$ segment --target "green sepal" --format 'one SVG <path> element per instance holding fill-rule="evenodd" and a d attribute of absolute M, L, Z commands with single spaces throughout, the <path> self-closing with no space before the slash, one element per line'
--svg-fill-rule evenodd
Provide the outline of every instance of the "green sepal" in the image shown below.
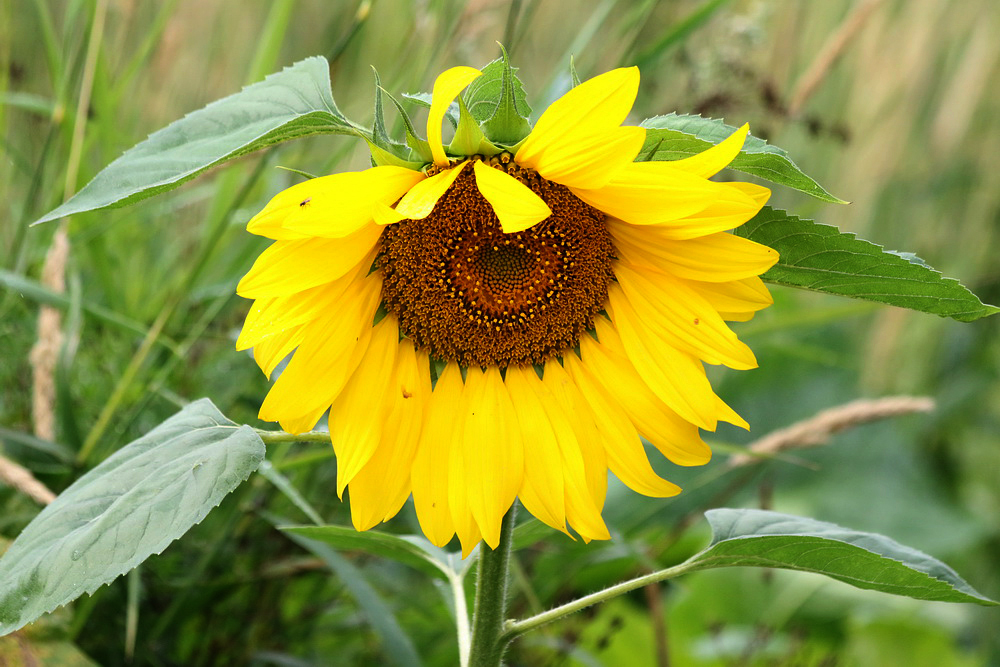
<path fill-rule="evenodd" d="M 423 166 L 424 162 L 409 161 L 402 158 L 391 152 L 380 147 L 371 140 L 366 139 L 372 158 L 373 166 L 395 166 L 402 167 L 417 171 Z"/>
<path fill-rule="evenodd" d="M 483 74 L 469 85 L 462 97 L 473 117 L 482 124 L 482 128 L 486 135 L 492 142 L 508 146 L 516 144 L 523 140 L 531 131 L 531 126 L 527 119 L 531 112 L 522 83 L 516 75 L 517 68 L 511 67 L 506 50 L 501 44 L 502 57 L 486 65 L 482 70 Z"/>
<path fill-rule="evenodd" d="M 382 97 L 383 91 L 379 75 L 374 66 L 372 68 L 375 81 L 375 92 L 374 115 L 373 126 L 371 136 L 371 141 L 377 146 L 381 148 L 387 148 L 393 143 L 386 130 Z"/>
<path fill-rule="evenodd" d="M 486 138 L 478 123 L 470 113 L 463 101 L 458 99 L 460 118 L 453 138 L 447 149 L 448 154 L 462 156 L 478 155 L 493 156 L 503 151 Z"/>
<path fill-rule="evenodd" d="M 427 163 L 431 162 L 433 158 L 429 143 L 425 140 L 419 138 L 408 115 L 398 100 L 387 91 L 383 90 L 383 92 L 394 105 L 404 123 L 406 138 L 406 143 L 411 149 L 411 158 L 415 158 L 422 163 Z"/>
<path fill-rule="evenodd" d="M 571 87 L 574 88 L 581 84 L 581 80 L 579 76 L 575 67 L 574 57 L 571 54 L 569 64 L 569 68 L 571 80 Z"/>
<path fill-rule="evenodd" d="M 276 165 L 276 168 L 296 174 L 301 176 L 307 179 L 314 179 L 319 177 L 306 171 L 280 165 Z"/>

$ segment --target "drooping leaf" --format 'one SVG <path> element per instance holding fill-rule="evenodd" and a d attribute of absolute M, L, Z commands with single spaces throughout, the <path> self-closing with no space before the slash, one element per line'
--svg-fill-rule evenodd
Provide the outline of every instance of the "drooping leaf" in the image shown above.
<path fill-rule="evenodd" d="M 945 277 L 911 254 L 886 251 L 879 246 L 829 226 L 787 215 L 784 211 L 764 207 L 758 215 L 735 230 L 736 234 L 770 247 L 780 252 L 780 261 L 762 276 L 767 282 L 819 291 L 897 306 L 963 321 L 971 321 L 999 312 L 1000 308 L 984 304 L 971 292 L 955 279 Z"/>
<path fill-rule="evenodd" d="M 445 561 L 433 557 L 432 553 L 410 540 L 393 535 L 371 530 L 361 532 L 349 527 L 330 525 L 320 526 L 278 526 L 282 531 L 324 543 L 341 550 L 355 550 L 397 561 L 414 568 L 432 577 L 445 580 L 449 567 Z"/>
<path fill-rule="evenodd" d="M 90 593 L 138 565 L 151 555 L 159 553 L 199 521 L 254 471 L 263 459 L 265 446 L 252 428 L 231 423 L 205 398 L 189 405 L 143 437 L 133 441 L 77 480 L 27 526 L 0 560 L 0 635 L 6 634 L 85 593 Z"/>
<path fill-rule="evenodd" d="M 493 142 L 513 146 L 530 134 L 531 126 L 527 119 L 531 112 L 523 86 L 516 74 L 517 68 L 511 67 L 506 50 L 501 45 L 502 57 L 490 63 L 482 69 L 483 74 L 472 82 L 464 93 L 463 98 L 473 117 L 482 124 L 486 134 Z"/>
<path fill-rule="evenodd" d="M 363 572 L 352 563 L 328 545 L 290 531 L 289 538 L 324 561 L 327 565 L 339 578 L 364 612 L 379 640 L 387 663 L 404 667 L 419 667 L 422 663 L 411 639 L 405 632 L 389 606 L 368 581 Z"/>
<path fill-rule="evenodd" d="M 337 108 L 330 91 L 329 66 L 325 58 L 317 56 L 305 59 L 237 93 L 216 101 L 154 133 L 114 161 L 68 201 L 39 219 L 35 224 L 82 212 L 111 207 L 120 207 L 174 188 L 212 167 L 232 159 L 280 142 L 315 134 L 345 134 L 365 137 L 368 133 L 354 126 Z"/>
<path fill-rule="evenodd" d="M 709 119 L 696 115 L 679 115 L 673 113 L 644 120 L 640 125 L 648 129 L 646 139 L 638 159 L 645 160 L 665 161 L 681 159 L 701 152 L 721 142 L 735 132 L 736 128 L 716 119 Z M 831 194 L 805 173 L 791 160 L 786 151 L 769 144 L 764 140 L 749 134 L 740 154 L 734 159 L 729 168 L 757 176 L 768 181 L 793 188 L 830 203 L 848 203 Z"/>
<path fill-rule="evenodd" d="M 713 539 L 709 547 L 686 562 L 695 569 L 741 566 L 768 567 L 818 573 L 858 587 L 919 599 L 953 602 L 968 602 L 990 606 L 999 604 L 976 591 L 947 565 L 915 549 L 900 544 L 883 535 L 846 529 L 830 523 L 763 510 L 714 509 L 705 513 L 713 531 Z"/>

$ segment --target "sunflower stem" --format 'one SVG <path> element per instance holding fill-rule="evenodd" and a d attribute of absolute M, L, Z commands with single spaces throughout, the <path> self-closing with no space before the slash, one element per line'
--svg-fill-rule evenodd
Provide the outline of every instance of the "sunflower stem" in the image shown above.
<path fill-rule="evenodd" d="M 472 667 L 500 667 L 503 653 L 509 640 L 501 641 L 505 621 L 509 578 L 509 566 L 514 526 L 515 508 L 511 507 L 502 520 L 499 542 L 496 549 L 491 549 L 485 544 L 480 544 L 471 646 L 468 665 Z"/>

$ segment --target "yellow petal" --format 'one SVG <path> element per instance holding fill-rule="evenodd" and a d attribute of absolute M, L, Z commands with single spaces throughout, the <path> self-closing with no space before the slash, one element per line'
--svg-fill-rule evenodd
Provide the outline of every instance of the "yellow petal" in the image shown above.
<path fill-rule="evenodd" d="M 282 296 L 302 291 L 337 279 L 344 275 L 371 253 L 381 232 L 380 228 L 373 224 L 369 224 L 352 234 L 341 239 L 309 239 L 290 241 L 277 241 L 263 252 L 237 286 L 237 293 L 246 298 L 260 298 Z"/>
<path fill-rule="evenodd" d="M 465 461 L 466 448 L 465 444 L 466 420 L 479 407 L 474 404 L 474 397 L 469 385 L 482 380 L 482 371 L 477 367 L 469 367 L 466 373 L 466 381 L 457 404 L 451 406 L 453 418 L 457 416 L 457 422 L 454 426 L 448 472 L 449 481 L 448 500 L 454 526 L 462 547 L 463 558 L 467 557 L 483 537 L 470 505 L 469 481 L 466 477 L 467 469 Z"/>
<path fill-rule="evenodd" d="M 390 379 L 399 343 L 398 326 L 394 315 L 388 315 L 372 329 L 371 341 L 356 370 L 332 405 L 330 416 L 330 433 L 337 459 L 337 494 L 342 497 L 344 488 L 370 459 L 380 441 L 385 418 L 391 405 L 389 390 L 393 385 Z"/>
<path fill-rule="evenodd" d="M 474 171 L 479 191 L 492 206 L 501 224 L 503 232 L 508 234 L 523 231 L 544 220 L 552 214 L 547 204 L 529 188 L 505 172 L 487 165 L 477 160 L 474 164 Z"/>
<path fill-rule="evenodd" d="M 530 513 L 549 526 L 568 534 L 566 526 L 566 496 L 562 466 L 562 457 L 554 428 L 530 388 L 530 383 L 539 381 L 533 367 L 518 367 L 510 366 L 507 370 L 505 379 L 524 440 L 530 445 L 524 448 L 524 478 L 519 497 L 521 502 Z"/>
<path fill-rule="evenodd" d="M 722 197 L 739 198 L 742 194 L 738 191 L 728 192 L 722 185 L 690 174 L 673 166 L 670 162 L 633 162 L 620 169 L 612 180 L 599 189 L 571 188 L 580 199 L 611 216 L 635 225 L 659 225 L 700 212 Z"/>
<path fill-rule="evenodd" d="M 402 216 L 400 219 L 423 219 L 429 215 L 438 201 L 452 185 L 468 162 L 464 162 L 454 167 L 440 172 L 420 182 L 409 190 L 395 207 L 396 214 Z M 380 224 L 387 224 L 398 221 L 382 212 L 378 212 Z"/>
<path fill-rule="evenodd" d="M 638 435 L 628 416 L 620 405 L 604 391 L 600 383 L 574 354 L 567 354 L 563 359 L 568 373 L 575 383 L 595 420 L 611 471 L 625 484 L 636 492 L 652 497 L 670 497 L 678 494 L 681 489 L 676 485 L 659 477 L 652 468 Z"/>
<path fill-rule="evenodd" d="M 680 241 L 664 238 L 648 228 L 641 228 L 611 224 L 611 229 L 619 256 L 635 267 L 652 268 L 667 272 L 684 279 L 708 282 L 726 282 L 761 275 L 777 262 L 779 257 L 777 251 L 758 243 L 723 232 Z"/>
<path fill-rule="evenodd" d="M 682 217 L 659 224 L 643 226 L 643 230 L 654 234 L 661 238 L 671 240 L 685 240 L 733 229 L 740 226 L 757 214 L 770 196 L 770 189 L 753 184 L 733 182 L 718 184 L 721 188 L 716 199 L 704 209 L 694 214 Z M 629 224 L 608 217 L 608 229 Z"/>
<path fill-rule="evenodd" d="M 562 144 L 549 148 L 532 160 L 519 159 L 521 152 L 515 159 L 518 163 L 535 170 L 545 179 L 575 188 L 595 189 L 604 187 L 625 167 L 630 164 L 643 145 L 645 138 L 645 128 L 626 126 L 575 137 L 572 144 Z"/>
<path fill-rule="evenodd" d="M 411 469 L 431 392 L 427 353 L 417 353 L 409 339 L 400 340 L 395 369 L 389 379 L 390 384 L 388 400 L 391 404 L 379 444 L 369 460 L 354 477 L 348 485 L 352 520 L 356 530 L 366 530 L 396 514 L 410 492 Z"/>
<path fill-rule="evenodd" d="M 340 238 L 353 233 L 373 221 L 376 204 L 391 205 L 425 177 L 421 172 L 395 166 L 378 166 L 359 172 L 347 172 L 315 179 L 302 185 L 316 183 L 308 197 L 293 200 L 286 208 L 283 228 L 293 233 L 309 236 L 329 238 Z"/>
<path fill-rule="evenodd" d="M 373 318 L 379 301 L 381 281 L 377 273 L 354 282 L 346 291 L 337 308 L 302 327 L 304 336 L 293 358 L 270 390 L 261 407 L 260 418 L 269 421 L 290 420 L 312 412 L 324 405 L 329 406 L 338 395 L 359 362 L 370 335 Z"/>
<path fill-rule="evenodd" d="M 312 430 L 321 417 L 325 414 L 329 408 L 328 404 L 317 408 L 310 412 L 295 418 L 280 420 L 281 428 L 288 433 L 295 434 L 305 433 Z"/>
<path fill-rule="evenodd" d="M 442 139 L 442 122 L 452 101 L 474 80 L 482 75 L 481 71 L 470 67 L 461 66 L 451 68 L 441 73 L 435 81 L 432 91 L 432 102 L 427 121 L 427 139 L 431 149 L 434 163 L 440 167 L 446 167 L 449 162 L 444 150 Z"/>
<path fill-rule="evenodd" d="M 253 349 L 254 359 L 269 380 L 276 366 L 295 349 L 301 343 L 305 336 L 304 327 L 296 326 L 285 330 L 269 337 L 255 345 Z"/>
<path fill-rule="evenodd" d="M 437 381 L 431 397 L 427 420 L 422 432 L 412 469 L 412 486 L 415 509 L 422 531 L 432 543 L 439 547 L 447 545 L 455 533 L 449 502 L 449 469 L 456 422 L 454 411 L 460 400 L 463 387 L 460 367 L 452 362 L 447 365 Z"/>
<path fill-rule="evenodd" d="M 376 202 L 373 209 L 373 218 L 375 223 L 380 226 L 384 226 L 396 223 L 406 219 L 393 208 L 381 202 Z"/>
<path fill-rule="evenodd" d="M 698 154 L 679 160 L 671 161 L 672 164 L 692 174 L 706 178 L 713 176 L 731 163 L 740 152 L 749 132 L 749 125 L 745 124 L 723 141 Z"/>
<path fill-rule="evenodd" d="M 614 133 L 626 118 L 635 100 L 640 79 L 638 67 L 616 69 L 595 77 L 573 88 L 549 106 L 536 123 L 531 133 L 518 150 L 515 159 L 518 164 L 536 170 L 546 178 L 569 185 L 575 185 L 574 175 L 582 178 L 580 187 L 600 187 L 612 177 L 615 171 L 634 159 L 642 144 L 642 139 L 635 146 L 635 137 L 646 134 L 641 128 Z M 604 164 L 586 159 L 579 148 L 584 144 L 591 149 L 600 151 L 600 141 L 617 143 L 619 148 L 609 155 L 610 163 Z M 570 156 L 585 159 L 588 167 L 575 174 L 564 171 Z"/>
<path fill-rule="evenodd" d="M 609 311 L 620 335 L 626 355 L 644 381 L 663 402 L 684 419 L 702 428 L 714 431 L 717 425 L 716 398 L 701 363 L 692 356 L 679 351 L 663 341 L 643 326 L 638 315 L 625 298 L 609 301 Z"/>
<path fill-rule="evenodd" d="M 773 304 L 773 300 L 767 288 L 759 277 L 754 276 L 737 281 L 714 283 L 699 281 L 687 281 L 688 285 L 710 304 L 716 310 L 727 315 L 746 314 L 752 314 Z"/>
<path fill-rule="evenodd" d="M 611 539 L 601 515 L 597 500 L 591 492 L 582 450 L 569 416 L 557 398 L 541 380 L 531 371 L 535 378 L 528 383 L 535 398 L 555 432 L 561 459 L 561 467 L 565 485 L 567 519 L 573 528 L 587 541 L 595 539 Z"/>
<path fill-rule="evenodd" d="M 556 397 L 564 414 L 571 416 L 570 423 L 579 446 L 584 464 L 587 486 L 594 504 L 598 512 L 603 508 L 607 490 L 607 459 L 603 444 L 603 438 L 592 413 L 576 384 L 557 359 L 550 359 L 545 365 L 542 383 Z"/>
<path fill-rule="evenodd" d="M 626 354 L 624 346 L 611 324 L 602 318 L 597 318 L 596 327 L 601 343 L 597 343 L 589 336 L 581 338 L 581 355 L 584 363 L 594 377 L 599 379 L 606 396 L 614 398 L 628 415 L 638 431 L 643 436 L 671 461 L 680 465 L 700 465 L 710 460 L 711 452 L 701 440 L 697 427 L 673 409 L 672 405 L 662 400 L 644 379 Z M 711 399 L 702 399 L 703 403 L 711 400 L 714 409 L 715 398 L 713 393 Z"/>
<path fill-rule="evenodd" d="M 524 468 L 523 445 L 514 410 L 506 387 L 496 367 L 490 367 L 483 373 L 468 371 L 466 384 L 467 400 L 463 403 L 467 411 L 463 414 L 464 430 L 461 443 L 465 473 L 462 480 L 466 487 L 471 511 L 481 531 L 483 540 L 492 548 L 498 547 L 502 517 L 512 505 L 522 484 Z"/>
<path fill-rule="evenodd" d="M 356 281 L 362 268 L 370 267 L 375 253 L 371 254 L 340 278 L 332 282 L 282 297 L 275 297 L 256 300 L 247 317 L 236 344 L 236 350 L 248 349 L 267 337 L 315 319 L 324 313 L 337 308 L 340 300 L 350 285 Z"/>
<path fill-rule="evenodd" d="M 714 308 L 684 281 L 662 272 L 636 270 L 624 261 L 619 261 L 614 269 L 618 284 L 609 289 L 609 301 L 613 310 L 622 299 L 627 300 L 635 312 L 641 315 L 640 325 L 673 347 L 711 364 L 723 364 L 733 369 L 745 370 L 758 366 L 753 353 L 728 327 Z"/>

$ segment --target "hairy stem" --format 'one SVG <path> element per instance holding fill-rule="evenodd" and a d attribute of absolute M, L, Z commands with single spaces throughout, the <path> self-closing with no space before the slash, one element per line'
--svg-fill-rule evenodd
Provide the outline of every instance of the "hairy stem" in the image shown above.
<path fill-rule="evenodd" d="M 509 578 L 509 565 L 513 534 L 515 510 L 513 506 L 503 518 L 498 546 L 493 550 L 484 544 L 480 545 L 471 647 L 468 665 L 472 667 L 499 667 L 508 641 L 503 641 L 502 636 L 505 621 Z"/>
<path fill-rule="evenodd" d="M 501 645 L 505 646 L 521 635 L 545 624 L 562 618 L 592 605 L 603 602 L 645 586 L 676 577 L 689 571 L 698 569 L 698 564 L 688 561 L 687 562 L 624 582 L 520 621 L 509 621 L 505 626 L 504 631 L 500 638 Z"/>

